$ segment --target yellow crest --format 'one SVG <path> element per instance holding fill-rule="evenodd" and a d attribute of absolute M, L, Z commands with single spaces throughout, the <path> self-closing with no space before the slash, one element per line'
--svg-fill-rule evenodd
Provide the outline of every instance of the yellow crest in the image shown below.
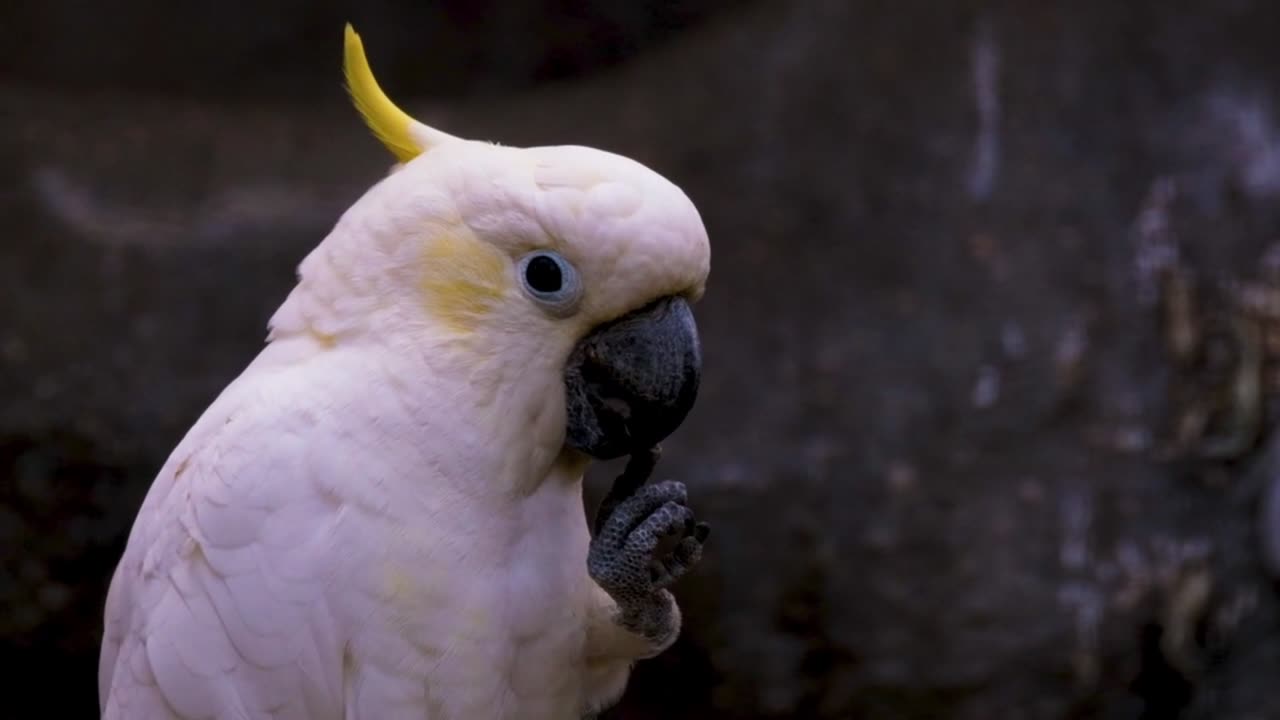
<path fill-rule="evenodd" d="M 344 37 L 344 71 L 347 87 L 354 104 L 368 126 L 376 136 L 401 163 L 406 162 L 437 145 L 457 138 L 429 127 L 415 120 L 392 102 L 377 83 L 369 64 L 360 38 L 351 25 L 346 23 Z"/>

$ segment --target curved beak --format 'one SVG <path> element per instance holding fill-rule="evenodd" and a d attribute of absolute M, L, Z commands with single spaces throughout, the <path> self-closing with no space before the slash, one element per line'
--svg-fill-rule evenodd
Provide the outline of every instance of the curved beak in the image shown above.
<path fill-rule="evenodd" d="M 606 460 L 652 448 L 680 426 L 695 402 L 701 375 L 701 351 L 696 325 L 689 304 L 681 297 L 666 297 L 598 328 L 579 342 L 566 365 L 567 445 L 597 459 Z"/>

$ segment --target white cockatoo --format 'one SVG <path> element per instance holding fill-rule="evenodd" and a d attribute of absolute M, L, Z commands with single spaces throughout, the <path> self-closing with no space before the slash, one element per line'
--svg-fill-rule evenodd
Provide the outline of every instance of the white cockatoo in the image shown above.
<path fill-rule="evenodd" d="M 114 720 L 202 719 L 347 720 L 564 720 L 591 716 L 619 699 L 634 663 L 668 648 L 680 630 L 681 615 L 667 587 L 698 561 L 709 528 L 694 519 L 680 482 L 643 484 L 659 443 L 682 423 L 697 393 L 702 355 L 690 305 L 703 294 L 709 270 L 708 236 L 695 206 L 677 186 L 633 160 L 586 146 L 508 147 L 453 137 L 410 118 L 385 96 L 371 73 L 358 35 L 346 27 L 345 69 L 351 95 L 369 125 L 400 163 L 343 214 L 329 234 L 300 264 L 298 284 L 272 317 L 265 348 L 207 409 L 165 462 L 142 504 L 108 594 L 98 683 L 103 715 Z M 632 455 L 630 487 L 607 497 L 591 534 L 583 508 L 582 478 L 589 461 Z"/>

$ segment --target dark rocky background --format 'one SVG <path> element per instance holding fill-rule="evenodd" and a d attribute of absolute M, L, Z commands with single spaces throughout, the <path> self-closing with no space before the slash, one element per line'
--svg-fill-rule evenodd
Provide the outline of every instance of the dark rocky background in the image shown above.
<path fill-rule="evenodd" d="M 340 83 L 341 23 L 353 20 L 388 91 L 415 114 L 447 131 L 514 144 L 582 142 L 632 155 L 678 181 L 701 207 L 715 246 L 711 286 L 699 313 L 706 344 L 706 388 L 686 427 L 668 443 L 661 473 L 687 480 L 700 512 L 716 526 L 708 561 L 680 590 L 687 628 L 674 650 L 642 665 L 614 718 L 1159 719 L 1280 719 L 1279 501 L 1263 509 L 1280 453 L 1271 437 L 1280 340 L 1280 5 L 1262 0 L 1016 2 L 884 0 L 567 0 L 197 3 L 126 0 L 106 6 L 20 0 L 0 5 L 0 412 L 0 645 L 8 717 L 93 717 L 102 595 L 138 503 L 162 459 L 212 398 L 259 350 L 268 316 L 290 289 L 296 263 L 391 162 L 346 103 Z M 615 467 L 592 473 L 592 502 Z"/>

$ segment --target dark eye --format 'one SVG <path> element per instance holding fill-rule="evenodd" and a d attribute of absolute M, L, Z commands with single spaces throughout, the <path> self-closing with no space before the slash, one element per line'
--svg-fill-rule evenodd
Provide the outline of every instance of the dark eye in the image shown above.
<path fill-rule="evenodd" d="M 525 280 L 532 291 L 545 294 L 558 292 L 563 287 L 563 273 L 558 262 L 547 255 L 537 255 L 530 258 L 524 268 Z"/>
<path fill-rule="evenodd" d="M 518 266 L 518 271 L 524 288 L 529 296 L 553 314 L 564 315 L 571 313 L 575 308 L 581 294 L 581 285 L 577 271 L 569 262 L 560 255 L 552 251 L 537 251 L 522 258 Z"/>

